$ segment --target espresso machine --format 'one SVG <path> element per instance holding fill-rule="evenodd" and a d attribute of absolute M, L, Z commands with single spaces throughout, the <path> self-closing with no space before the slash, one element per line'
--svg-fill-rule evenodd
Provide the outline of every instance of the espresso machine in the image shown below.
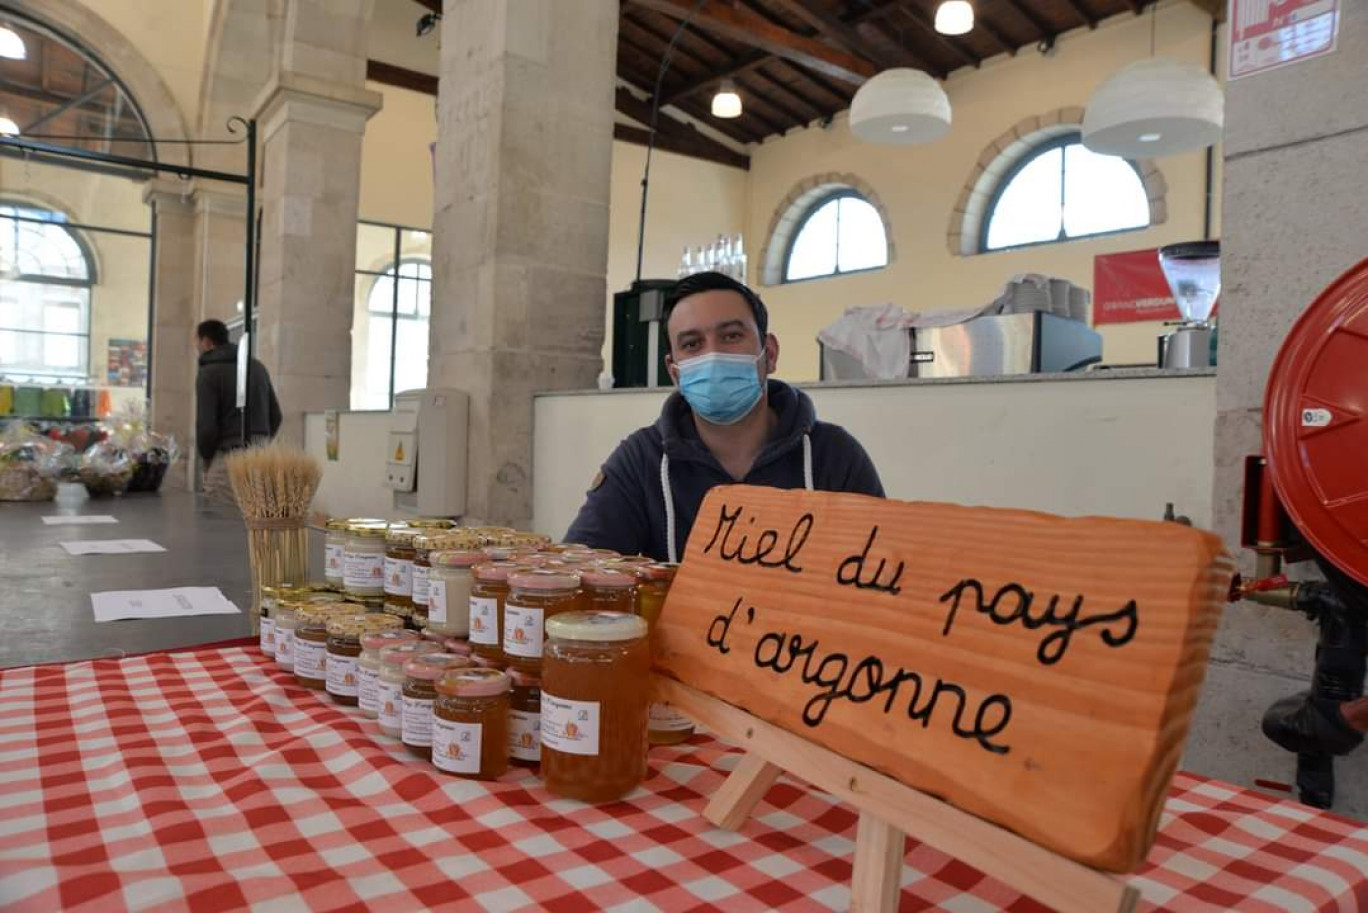
<path fill-rule="evenodd" d="M 1219 241 L 1199 241 L 1167 245 L 1158 250 L 1159 263 L 1170 286 L 1182 319 L 1175 329 L 1159 338 L 1158 365 L 1164 368 L 1206 368 L 1213 364 L 1213 324 L 1210 318 L 1221 288 Z"/>

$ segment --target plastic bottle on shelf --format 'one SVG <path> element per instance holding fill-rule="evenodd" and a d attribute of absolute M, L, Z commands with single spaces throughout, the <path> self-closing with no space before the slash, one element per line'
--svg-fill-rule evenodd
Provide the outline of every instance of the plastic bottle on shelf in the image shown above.
<path fill-rule="evenodd" d="M 737 233 L 732 246 L 734 278 L 741 282 L 746 282 L 747 270 L 747 258 L 744 250 L 742 233 Z"/>
<path fill-rule="evenodd" d="M 681 279 L 691 274 L 693 270 L 691 251 L 689 247 L 685 246 L 677 272 L 677 278 Z"/>

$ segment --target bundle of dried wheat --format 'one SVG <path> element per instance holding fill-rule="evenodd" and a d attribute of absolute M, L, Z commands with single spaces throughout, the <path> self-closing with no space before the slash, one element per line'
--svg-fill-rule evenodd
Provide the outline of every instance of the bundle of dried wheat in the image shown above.
<path fill-rule="evenodd" d="M 287 583 L 301 584 L 308 580 L 308 519 L 310 506 L 321 477 L 321 467 L 315 459 L 299 448 L 275 443 L 234 451 L 225 457 L 225 466 L 232 489 L 247 526 L 252 577 L 253 598 L 250 616 L 252 633 L 258 633 L 262 586 L 275 586 Z"/>

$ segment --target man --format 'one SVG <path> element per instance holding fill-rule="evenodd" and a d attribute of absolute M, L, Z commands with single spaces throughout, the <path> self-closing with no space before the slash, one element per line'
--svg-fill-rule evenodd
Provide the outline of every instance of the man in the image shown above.
<path fill-rule="evenodd" d="M 657 423 L 637 431 L 619 445 L 594 480 L 585 503 L 566 535 L 566 541 L 677 562 L 706 493 L 715 485 L 741 482 L 787 489 L 804 488 L 884 496 L 876 469 L 859 443 L 841 427 L 817 421 L 812 402 L 804 393 L 770 377 L 777 365 L 779 342 L 768 330 L 768 313 L 761 299 L 745 285 L 717 272 L 691 275 L 680 282 L 666 302 L 665 321 L 670 351 L 665 362 L 678 390 L 667 399 Z"/>
<path fill-rule="evenodd" d="M 221 456 L 255 441 L 275 437 L 282 420 L 282 414 L 267 371 L 259 361 L 251 358 L 249 365 L 248 440 L 243 439 L 242 410 L 237 407 L 237 371 L 238 347 L 230 342 L 228 329 L 222 321 L 210 319 L 200 323 L 196 330 L 196 347 L 199 354 L 199 368 L 196 385 L 197 403 L 197 446 L 204 465 L 204 494 L 214 500 L 234 503 Z"/>

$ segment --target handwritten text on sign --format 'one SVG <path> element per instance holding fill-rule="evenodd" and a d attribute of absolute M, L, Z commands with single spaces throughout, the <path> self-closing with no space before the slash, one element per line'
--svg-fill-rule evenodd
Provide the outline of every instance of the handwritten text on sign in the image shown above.
<path fill-rule="evenodd" d="M 1214 536 L 1174 525 L 1095 518 L 1070 520 L 1039 514 L 735 486 L 713 490 L 701 509 L 661 622 L 659 666 L 666 674 L 1087 863 L 1121 871 L 1135 866 L 1148 848 L 1164 789 L 1174 769 L 1231 566 Z"/>

